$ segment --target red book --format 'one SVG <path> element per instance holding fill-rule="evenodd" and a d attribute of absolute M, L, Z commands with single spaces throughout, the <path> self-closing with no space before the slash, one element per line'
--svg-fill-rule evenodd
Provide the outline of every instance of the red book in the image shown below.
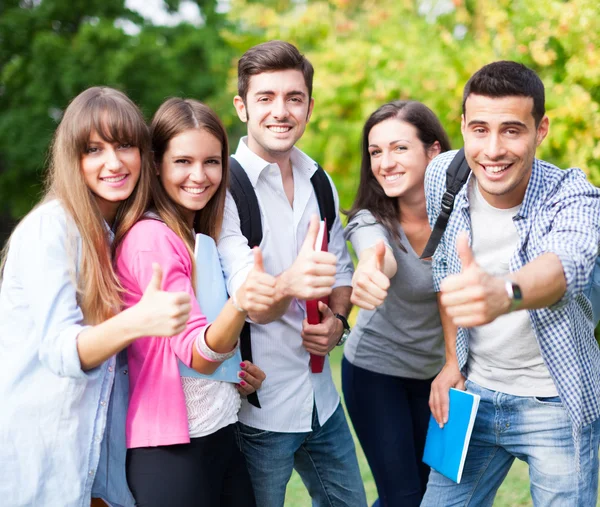
<path fill-rule="evenodd" d="M 321 315 L 318 308 L 318 302 L 321 301 L 328 306 L 330 297 L 326 296 L 322 298 L 306 301 L 307 320 L 309 324 L 313 325 L 321 323 Z M 328 251 L 328 242 L 326 224 L 325 220 L 321 220 L 319 230 L 314 247 L 315 251 Z M 312 373 L 321 373 L 324 367 L 325 357 L 310 353 L 310 364 Z"/>

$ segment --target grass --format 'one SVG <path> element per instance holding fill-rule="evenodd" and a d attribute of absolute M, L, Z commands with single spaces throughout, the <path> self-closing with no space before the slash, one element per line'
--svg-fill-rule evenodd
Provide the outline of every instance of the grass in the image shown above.
<path fill-rule="evenodd" d="M 494 503 L 494 507 L 521 507 L 532 506 L 529 490 L 528 466 L 521 461 L 516 460 L 503 484 L 499 490 Z M 288 485 L 285 503 L 285 507 L 309 507 L 312 503 L 298 474 L 294 472 Z M 373 503 L 377 497 L 376 487 L 363 452 L 358 441 L 355 436 L 358 459 L 369 505 Z M 341 349 L 335 349 L 330 356 L 333 377 L 339 392 L 341 393 L 341 379 L 340 366 L 342 354 Z"/>

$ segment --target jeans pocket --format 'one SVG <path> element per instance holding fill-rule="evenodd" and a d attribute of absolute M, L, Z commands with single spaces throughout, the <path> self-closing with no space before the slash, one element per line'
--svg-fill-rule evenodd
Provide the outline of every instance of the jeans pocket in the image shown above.
<path fill-rule="evenodd" d="M 237 426 L 238 431 L 241 436 L 247 439 L 258 438 L 268 435 L 272 432 L 251 427 L 244 424 L 238 421 Z"/>
<path fill-rule="evenodd" d="M 559 396 L 545 397 L 535 397 L 534 395 L 533 399 L 537 404 L 542 405 L 549 406 L 562 407 L 562 401 L 560 397 Z"/>

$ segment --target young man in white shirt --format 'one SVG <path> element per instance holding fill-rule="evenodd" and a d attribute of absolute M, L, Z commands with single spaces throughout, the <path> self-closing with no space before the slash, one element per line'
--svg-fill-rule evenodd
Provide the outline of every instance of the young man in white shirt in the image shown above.
<path fill-rule="evenodd" d="M 350 308 L 352 264 L 344 242 L 339 215 L 332 225 L 328 252 L 313 252 L 312 247 L 318 225 L 319 206 L 310 180 L 318 165 L 294 145 L 302 136 L 313 109 L 312 87 L 313 67 L 293 45 L 280 41 L 272 41 L 250 48 L 238 63 L 238 94 L 233 101 L 240 120 L 247 124 L 248 136 L 241 140 L 234 156 L 246 173 L 255 191 L 261 212 L 262 240 L 260 245 L 264 258 L 264 270 L 275 277 L 276 296 L 265 312 L 250 315 L 252 358 L 267 374 L 259 394 L 261 409 L 244 400 L 239 415 L 239 437 L 248 465 L 258 505 L 262 507 L 278 507 L 284 504 L 286 486 L 294 467 L 301 476 L 316 506 L 365 506 L 366 500 L 353 442 L 327 360 L 322 373 L 310 373 L 309 354 L 325 355 L 338 344 L 347 330 L 345 319 Z M 232 197 L 228 196 L 219 250 L 230 294 L 234 294 L 254 265 L 253 253 L 241 231 L 238 210 Z M 321 325 L 307 325 L 305 301 L 329 295 L 329 307 L 320 303 Z M 337 211 L 339 206 L 337 194 L 331 181 Z"/>

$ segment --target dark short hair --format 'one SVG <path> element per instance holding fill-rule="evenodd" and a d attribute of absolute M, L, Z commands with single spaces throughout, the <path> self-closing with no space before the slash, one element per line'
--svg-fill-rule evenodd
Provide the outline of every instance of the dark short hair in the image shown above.
<path fill-rule="evenodd" d="M 250 79 L 252 76 L 267 72 L 292 69 L 301 71 L 303 75 L 308 90 L 309 98 L 312 96 L 314 69 L 311 63 L 299 52 L 297 48 L 288 42 L 276 40 L 272 40 L 255 46 L 246 51 L 238 63 L 238 95 L 245 101 L 247 96 Z"/>
<path fill-rule="evenodd" d="M 396 240 L 401 249 L 405 249 L 401 243 L 398 228 L 398 219 L 399 213 L 398 200 L 387 196 L 373 174 L 369 149 L 369 134 L 373 127 L 389 119 L 396 119 L 412 125 L 416 129 L 418 138 L 422 144 L 425 151 L 432 147 L 436 141 L 440 143 L 440 154 L 451 149 L 449 138 L 434 112 L 422 103 L 416 101 L 396 100 L 383 105 L 371 114 L 363 127 L 361 143 L 361 156 L 360 182 L 355 200 L 348 214 L 349 220 L 353 218 L 360 210 L 368 209 L 377 221 L 385 227 L 390 237 Z"/>
<path fill-rule="evenodd" d="M 495 98 L 514 96 L 531 97 L 534 103 L 532 113 L 537 127 L 545 114 L 545 92 L 543 83 L 537 74 L 531 69 L 522 64 L 512 61 L 497 61 L 484 66 L 472 76 L 466 84 L 464 90 L 462 108 L 465 115 L 465 106 L 467 98 L 472 94 Z"/>

